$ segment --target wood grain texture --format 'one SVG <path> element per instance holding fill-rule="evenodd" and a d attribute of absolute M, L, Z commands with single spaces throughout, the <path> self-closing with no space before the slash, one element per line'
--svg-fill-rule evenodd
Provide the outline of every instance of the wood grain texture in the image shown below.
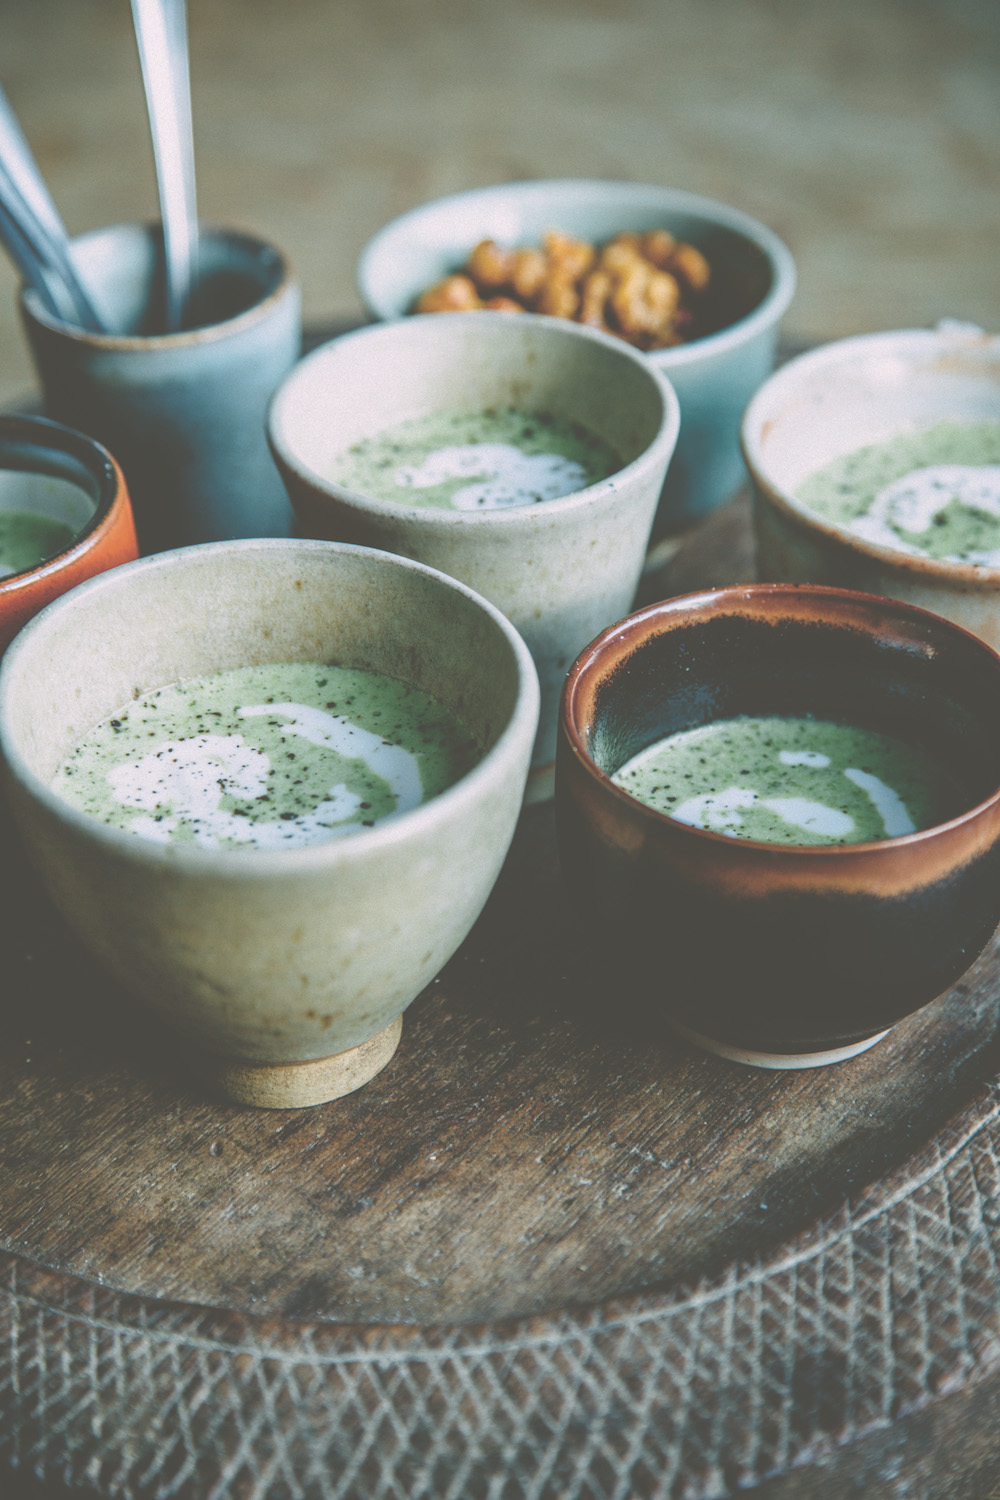
<path fill-rule="evenodd" d="M 258 1500 L 369 1496 L 722 1496 L 812 1465 L 818 1486 L 869 1435 L 979 1383 L 985 1391 L 1000 1361 L 1000 1111 L 990 1087 L 998 1069 L 996 946 L 955 988 L 861 1057 L 828 1069 L 782 1076 L 740 1069 L 637 1026 L 613 982 L 595 971 L 562 891 L 549 807 L 525 814 L 498 888 L 468 941 L 406 1016 L 402 1045 L 387 1069 L 356 1095 L 315 1109 L 270 1115 L 215 1102 L 182 1073 L 171 1038 L 151 1029 L 84 955 L 28 878 L 10 879 L 0 918 L 8 978 L 0 1021 L 0 1413 L 0 1457 L 124 1497 L 169 1494 L 199 1500 L 228 1472 L 221 1495 Z M 712 520 L 647 587 L 672 592 L 728 579 L 747 540 L 745 511 Z"/>

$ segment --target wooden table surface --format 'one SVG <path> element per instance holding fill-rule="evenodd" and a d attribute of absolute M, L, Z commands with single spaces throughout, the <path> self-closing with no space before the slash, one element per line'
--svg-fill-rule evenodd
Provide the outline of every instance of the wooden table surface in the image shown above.
<path fill-rule="evenodd" d="M 631 1022 L 621 995 L 594 968 L 561 886 L 550 805 L 526 810 L 498 886 L 468 941 L 406 1014 L 402 1044 L 388 1068 L 356 1095 L 309 1111 L 250 1112 L 205 1096 L 176 1042 L 143 1019 L 58 921 L 5 837 L 8 896 L 0 908 L 6 994 L 0 1018 L 0 1245 L 10 1295 L 0 1362 L 0 1459 L 122 1496 L 354 1497 L 372 1494 L 721 1496 L 813 1463 L 811 1484 L 827 1483 L 835 1444 L 901 1428 L 908 1412 L 987 1379 L 1000 1360 L 1000 1334 L 987 1271 L 968 1289 L 969 1246 L 993 1247 L 984 1176 L 960 1215 L 950 1181 L 938 1220 L 900 1250 L 893 1214 L 993 1136 L 999 1055 L 995 945 L 957 986 L 860 1057 L 827 1069 L 778 1074 L 740 1068 Z M 751 576 L 747 510 L 743 501 L 714 518 L 642 584 L 644 599 Z M 929 1254 L 944 1325 L 926 1305 Z M 858 1255 L 865 1233 L 878 1239 L 873 1270 Z M 280 1393 L 261 1373 L 282 1367 Z"/>

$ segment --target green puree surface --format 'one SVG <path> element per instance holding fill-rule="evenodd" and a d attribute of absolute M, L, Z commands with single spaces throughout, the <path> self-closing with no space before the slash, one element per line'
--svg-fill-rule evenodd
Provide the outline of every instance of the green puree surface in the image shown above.
<path fill-rule="evenodd" d="M 64 523 L 36 513 L 0 510 L 0 576 L 10 576 L 30 569 L 69 546 L 74 536 L 73 530 Z"/>
<path fill-rule="evenodd" d="M 548 413 L 512 408 L 492 408 L 469 411 L 445 411 L 400 423 L 357 443 L 337 457 L 329 477 L 359 493 L 408 506 L 479 510 L 534 504 L 582 489 L 611 475 L 623 466 L 620 457 L 608 443 L 579 423 Z"/>
<path fill-rule="evenodd" d="M 762 842 L 788 844 L 842 844 L 875 841 L 929 827 L 955 816 L 971 804 L 956 778 L 921 750 L 879 733 L 810 717 L 741 716 L 677 733 L 649 747 L 623 766 L 612 779 L 635 798 L 678 820 L 709 831 Z"/>
<path fill-rule="evenodd" d="M 448 710 L 424 692 L 381 674 L 315 663 L 292 663 L 243 668 L 165 686 L 126 705 L 92 731 L 60 766 L 52 787 L 75 806 L 109 824 L 162 842 L 193 843 L 206 848 L 279 848 L 357 833 L 446 789 L 473 766 L 481 754 L 471 734 Z"/>
<path fill-rule="evenodd" d="M 810 474 L 797 488 L 797 500 L 821 518 L 847 527 L 870 541 L 935 558 L 1000 566 L 1000 454 L 1000 420 L 964 422 L 950 420 L 845 454 Z M 956 475 L 954 466 L 982 471 Z M 910 475 L 915 483 L 901 485 Z"/>

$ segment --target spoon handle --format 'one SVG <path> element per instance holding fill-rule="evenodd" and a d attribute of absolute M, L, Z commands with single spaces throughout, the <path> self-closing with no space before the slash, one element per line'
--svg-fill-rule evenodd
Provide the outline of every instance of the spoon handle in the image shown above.
<path fill-rule="evenodd" d="M 26 284 L 35 290 L 49 314 L 60 320 L 65 320 L 65 310 L 58 302 L 42 262 L 28 241 L 17 219 L 10 211 L 0 195 L 0 238 L 10 257 L 21 274 Z"/>
<path fill-rule="evenodd" d="M 185 0 L 130 0 L 147 103 L 163 225 L 166 293 L 165 327 L 168 333 L 180 327 L 196 276 L 197 246 L 197 221 Z"/>
<path fill-rule="evenodd" d="M 77 273 L 65 228 L 8 98 L 0 86 L 0 185 L 5 213 L 5 243 L 22 272 L 43 297 L 50 312 L 64 321 L 78 322 L 89 331 L 101 331 L 103 326 Z M 44 262 L 30 275 L 23 259 L 25 251 Z"/>
<path fill-rule="evenodd" d="M 9 173 L 40 223 L 55 237 L 66 236 L 63 223 L 5 91 L 0 86 L 0 155 Z"/>

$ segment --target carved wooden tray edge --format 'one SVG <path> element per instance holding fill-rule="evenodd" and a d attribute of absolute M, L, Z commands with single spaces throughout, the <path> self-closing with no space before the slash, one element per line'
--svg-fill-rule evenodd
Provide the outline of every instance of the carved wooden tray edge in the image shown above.
<path fill-rule="evenodd" d="M 291 1495 L 478 1494 L 512 1461 L 527 1495 L 670 1494 L 676 1480 L 690 1500 L 707 1500 L 802 1465 L 1000 1369 L 1000 1086 L 991 1084 L 895 1172 L 769 1253 L 704 1281 L 579 1309 L 494 1323 L 429 1326 L 302 1323 L 142 1299 L 0 1254 L 5 1291 L 0 1319 L 0 1406 L 20 1419 L 0 1429 L 0 1459 L 108 1487 L 113 1495 L 201 1495 L 201 1489 L 167 1487 L 167 1476 L 183 1473 L 206 1490 L 239 1470 L 239 1486 L 211 1492 L 271 1500 L 276 1452 Z"/>

